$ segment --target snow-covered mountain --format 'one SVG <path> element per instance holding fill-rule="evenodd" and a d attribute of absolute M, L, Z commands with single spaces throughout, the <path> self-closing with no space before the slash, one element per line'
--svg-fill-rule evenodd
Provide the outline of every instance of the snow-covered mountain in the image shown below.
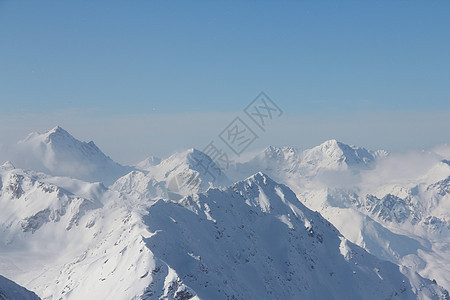
<path fill-rule="evenodd" d="M 285 146 L 281 147 L 275 146 L 269 146 L 262 152 L 247 162 L 232 164 L 231 167 L 226 173 L 234 180 L 241 180 L 260 171 L 264 171 L 265 172 L 277 180 L 280 178 L 284 178 L 298 172 L 301 156 L 301 152 L 297 149 L 293 147 L 289 147 Z"/>
<path fill-rule="evenodd" d="M 320 145 L 308 150 L 305 150 L 302 154 L 301 164 L 303 168 L 313 171 L 318 172 L 323 169 L 328 170 L 338 170 L 356 168 L 365 168 L 370 166 L 376 158 L 385 155 L 385 151 L 379 151 L 373 152 L 360 147 L 348 145 L 333 139 L 325 142 Z"/>
<path fill-rule="evenodd" d="M 42 134 L 35 132 L 30 134 L 23 140 L 18 142 L 13 148 L 10 160 L 17 166 L 21 168 L 44 172 L 56 176 L 66 176 L 93 182 L 98 181 L 102 182 L 106 185 L 113 183 L 116 179 L 131 171 L 131 167 L 120 165 L 107 156 L 91 141 L 87 143 L 77 140 L 66 131 L 57 125 L 56 127 L 47 132 Z"/>
<path fill-rule="evenodd" d="M 146 170 L 152 167 L 157 165 L 161 162 L 161 158 L 154 156 L 150 156 L 148 157 L 142 161 L 141 161 L 135 165 L 136 168 L 140 170 Z"/>
<path fill-rule="evenodd" d="M 397 156 L 381 151 L 372 151 L 331 140 L 309 150 L 301 151 L 291 147 L 269 147 L 248 162 L 237 164 L 225 174 L 206 154 L 194 149 L 175 154 L 163 160 L 149 158 L 132 169 L 116 164 L 97 149 L 76 140 L 59 127 L 46 134 L 32 134 L 23 143 L 33 156 L 26 163 L 24 155 L 22 165 L 42 164 L 35 171 L 18 169 L 9 161 L 0 167 L 0 274 L 33 291 L 43 299 L 291 299 L 305 298 L 324 299 L 362 298 L 367 299 L 449 299 L 448 293 L 436 283 L 450 289 L 450 253 L 449 206 L 450 158 L 436 152 Z M 75 170 L 60 173 L 67 157 L 83 166 L 95 165 L 88 176 Z M 90 177 L 94 175 L 116 181 L 108 187 Z M 113 176 L 100 167 L 104 165 L 124 172 Z M 286 185 L 276 183 L 269 176 Z"/>
<path fill-rule="evenodd" d="M 24 288 L 12 281 L 0 275 L 0 299 L 5 300 L 40 300 L 40 298 L 34 293 Z"/>
<path fill-rule="evenodd" d="M 2 208 L 0 212 L 0 224 L 6 228 L 8 228 L 7 232 L 13 236 L 19 231 L 33 233 L 46 223 L 51 222 L 59 222 L 68 230 L 78 223 L 81 217 L 89 210 L 101 207 L 101 203 L 92 199 L 88 199 L 76 196 L 64 189 L 56 185 L 46 182 L 46 175 L 37 173 L 31 171 L 27 172 L 14 168 L 10 162 L 0 166 L 0 203 L 2 203 Z M 105 189 L 101 184 L 97 184 L 99 189 Z M 7 237 L 7 243 L 12 242 Z"/>
<path fill-rule="evenodd" d="M 137 192 L 154 198 L 161 197 L 177 200 L 188 194 L 205 191 L 209 188 L 229 185 L 231 182 L 220 168 L 212 160 L 209 156 L 198 150 L 193 148 L 186 151 L 174 154 L 155 165 L 145 164 L 145 171 L 136 171 L 121 178 L 112 186 L 115 190 L 130 194 Z M 138 186 L 137 190 L 131 185 Z"/>
<path fill-rule="evenodd" d="M 160 198 L 168 199 L 168 191 L 165 182 L 161 182 L 156 180 L 151 174 L 136 170 L 131 172 L 124 176 L 118 179 L 114 184 L 110 186 L 111 189 L 119 192 L 125 197 L 130 200 L 130 199 L 138 203 L 143 202 L 150 200 L 156 200 Z"/>
<path fill-rule="evenodd" d="M 267 147 L 264 151 L 247 162 L 234 164 L 229 173 L 231 178 L 236 179 L 241 179 L 255 172 L 264 171 L 277 180 L 284 181 L 287 177 L 307 179 L 338 171 L 352 171 L 356 172 L 362 169 L 369 169 L 374 166 L 376 160 L 387 156 L 387 152 L 382 150 L 374 151 L 367 150 L 361 147 L 347 145 L 336 140 L 329 140 L 313 148 L 301 151 L 293 147 L 283 146 L 284 147 L 271 146 Z"/>
<path fill-rule="evenodd" d="M 1 177 L 0 201 L 2 209 L 0 219 L 0 272 L 10 278 L 38 294 L 43 299 L 132 299 L 141 295 L 150 283 L 149 279 L 139 280 L 139 276 L 152 268 L 153 261 L 145 247 L 142 235 L 146 231 L 134 214 L 141 208 L 121 197 L 119 193 L 108 189 L 99 183 L 90 183 L 66 177 L 54 177 L 39 173 L 17 169 L 8 164 L 0 169 Z"/>
<path fill-rule="evenodd" d="M 450 208 L 448 199 L 450 168 L 445 157 L 426 152 L 388 156 L 385 151 L 372 151 L 331 140 L 309 150 L 295 152 L 287 147 L 270 147 L 254 159 L 238 166 L 233 172 L 240 171 L 243 176 L 258 167 L 281 182 L 285 183 L 295 191 L 301 201 L 310 208 L 319 212 L 353 242 L 363 247 L 380 258 L 411 267 L 424 276 L 436 280 L 446 288 L 450 288 L 450 252 L 448 248 L 450 241 L 449 222 Z"/>
<path fill-rule="evenodd" d="M 184 198 L 179 203 L 159 201 L 151 207 L 145 221 L 153 235 L 146 241 L 150 248 L 175 270 L 178 284 L 174 284 L 175 291 L 181 283 L 190 288 L 184 294 L 196 295 L 202 299 L 336 299 L 357 298 L 361 299 L 408 298 L 432 298 L 447 297 L 447 292 L 405 268 L 400 271 L 398 266 L 378 259 L 347 240 L 327 221 L 301 204 L 291 190 L 276 183 L 262 173 L 259 173 L 226 189 L 210 189 L 205 193 Z"/>
<path fill-rule="evenodd" d="M 98 185 L 68 178 L 54 177 L 18 170 L 7 164 L 2 169 L 2 183 L 1 195 L 2 207 L 8 207 L 8 222 L 2 223 L 0 233 L 0 267 L 11 278 L 34 291 L 44 299 L 213 299 L 310 298 L 321 299 L 354 297 L 370 299 L 389 298 L 420 298 L 437 299 L 447 296 L 446 291 L 408 269 L 378 259 L 347 240 L 327 221 L 301 204 L 292 191 L 261 173 L 226 188 L 212 188 L 205 193 L 191 195 L 176 201 L 166 200 L 129 202 L 127 197 Z M 68 203 L 65 209 L 54 210 L 54 218 L 45 216 L 36 220 L 33 230 L 27 230 L 28 226 L 22 226 L 27 214 L 18 214 L 14 219 L 13 208 L 42 211 L 41 202 L 51 210 L 55 203 Z M 81 215 L 75 199 L 83 199 L 97 204 L 86 208 Z M 22 180 L 10 180 L 15 174 L 22 175 Z M 42 201 L 42 193 L 49 193 L 48 201 Z M 77 221 L 68 226 L 76 214 Z"/>
<path fill-rule="evenodd" d="M 66 255 L 76 249 L 83 249 L 86 245 L 81 244 L 82 237 L 76 234 L 81 226 L 88 227 L 96 221 L 92 217 L 103 205 L 95 195 L 104 194 L 107 190 L 101 183 L 89 183 L 69 178 L 53 177 L 44 174 L 14 168 L 10 162 L 0 166 L 0 228 L 0 272 L 8 277 L 34 291 L 39 292 L 30 282 L 32 278 L 41 276 L 43 271 L 52 269 L 56 265 L 63 264 L 59 259 L 65 260 Z M 71 191 L 77 191 L 76 195 Z M 47 276 L 51 276 L 51 270 Z"/>

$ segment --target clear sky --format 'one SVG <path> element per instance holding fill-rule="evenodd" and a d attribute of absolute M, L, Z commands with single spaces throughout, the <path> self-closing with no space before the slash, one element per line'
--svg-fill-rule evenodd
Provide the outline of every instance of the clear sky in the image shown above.
<path fill-rule="evenodd" d="M 450 1 L 44 1 L 0 1 L 0 142 L 22 138 L 28 131 L 45 131 L 58 124 L 81 139 L 96 141 L 103 150 L 118 160 L 130 162 L 152 153 L 161 155 L 190 146 L 199 147 L 213 137 L 262 90 L 270 95 L 286 113 L 258 146 L 277 143 L 308 147 L 332 137 L 374 148 L 401 149 L 408 147 L 423 147 L 450 141 Z"/>

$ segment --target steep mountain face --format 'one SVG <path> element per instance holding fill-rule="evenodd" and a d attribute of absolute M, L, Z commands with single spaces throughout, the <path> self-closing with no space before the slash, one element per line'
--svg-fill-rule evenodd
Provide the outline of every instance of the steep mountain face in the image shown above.
<path fill-rule="evenodd" d="M 44 172 L 56 176 L 66 176 L 93 182 L 98 181 L 102 182 L 107 185 L 111 184 L 119 177 L 124 175 L 132 170 L 132 168 L 120 165 L 104 154 L 92 141 L 88 143 L 77 140 L 61 127 L 58 126 L 43 134 L 35 133 L 30 134 L 27 138 L 21 141 L 14 147 L 15 155 L 11 160 L 20 168 Z"/>
<path fill-rule="evenodd" d="M 204 193 L 187 196 L 178 201 L 136 198 L 130 200 L 129 195 L 104 188 L 100 185 L 62 177 L 52 177 L 39 173 L 25 172 L 7 164 L 2 167 L 1 178 L 2 186 L 0 199 L 5 212 L 1 219 L 7 221 L 0 224 L 0 269 L 9 277 L 34 291 L 44 299 L 245 299 L 280 298 L 287 299 L 310 298 L 321 299 L 354 297 L 368 299 L 393 298 L 431 298 L 446 297 L 446 292 L 435 284 L 404 268 L 379 260 L 345 239 L 330 223 L 301 204 L 292 191 L 260 173 L 226 188 L 213 188 Z M 36 219 L 37 226 L 22 226 L 28 215 L 33 215 L 47 209 L 51 214 Z M 146 189 L 129 180 L 126 186 L 133 190 Z M 82 199 L 92 204 L 81 211 L 79 203 Z M 135 172 L 136 177 L 146 175 Z"/>
<path fill-rule="evenodd" d="M 165 182 L 158 181 L 149 174 L 139 171 L 133 171 L 128 174 L 120 178 L 112 185 L 109 187 L 113 190 L 120 192 L 123 196 L 133 200 L 138 203 L 161 198 L 168 199 L 168 191 Z"/>
<path fill-rule="evenodd" d="M 422 208 L 416 210 L 414 202 L 419 199 L 401 198 L 390 193 L 380 198 L 372 195 L 359 194 L 355 191 L 332 189 L 325 190 L 307 191 L 298 194 L 302 202 L 310 208 L 320 212 L 326 219 L 333 223 L 345 237 L 382 259 L 388 260 L 397 264 L 407 266 L 427 278 L 434 279 L 441 285 L 446 288 L 450 286 L 449 278 L 450 254 L 448 247 L 450 240 L 449 222 L 446 218 L 434 216 Z M 420 201 L 429 200 L 421 195 Z"/>
<path fill-rule="evenodd" d="M 269 147 L 264 152 L 248 162 L 237 165 L 230 173 L 232 178 L 241 178 L 256 170 L 262 170 L 280 182 L 287 184 L 307 207 L 319 212 L 350 240 L 382 259 L 410 267 L 427 278 L 434 279 L 446 288 L 450 290 L 450 252 L 448 246 L 450 242 L 450 202 L 448 198 L 450 170 L 449 157 L 440 155 L 448 151 L 426 152 L 389 155 L 383 151 L 372 151 L 330 140 L 316 147 L 302 152 L 290 150 L 289 147 Z"/>
<path fill-rule="evenodd" d="M 202 299 L 299 299 L 303 298 L 326 299 L 360 298 L 371 299 L 428 297 L 436 299 L 448 295 L 435 284 L 404 268 L 402 274 L 396 265 L 380 260 L 348 241 L 329 223 L 318 214 L 311 211 L 301 204 L 292 192 L 283 185 L 279 185 L 263 174 L 259 173 L 226 189 L 210 189 L 206 193 L 186 197 L 178 203 L 159 201 L 150 207 L 144 220 L 153 234 L 146 241 L 149 248 L 175 271 L 179 282 L 189 287 L 188 298 L 195 295 Z"/>
<path fill-rule="evenodd" d="M 424 165 L 418 158 L 406 159 L 401 163 L 381 151 L 375 152 L 343 144 L 332 140 L 312 149 L 301 152 L 291 147 L 270 147 L 249 162 L 237 165 L 228 175 L 235 181 L 251 172 L 257 174 L 231 185 L 229 179 L 207 155 L 195 149 L 175 154 L 161 161 L 148 159 L 138 169 L 126 173 L 107 188 L 103 184 L 18 169 L 8 162 L 0 167 L 0 273 L 33 291 L 44 299 L 265 299 L 332 298 L 396 299 L 448 299 L 448 293 L 432 280 L 446 288 L 450 287 L 449 217 L 450 173 L 449 157 L 431 158 L 433 164 L 413 173 L 402 170 L 402 166 Z M 80 165 L 93 163 L 72 153 L 91 153 L 89 145 L 72 139 L 58 127 L 43 140 L 39 134 L 31 135 L 24 143 L 39 145 L 31 152 L 43 154 L 32 161 L 41 161 L 43 170 L 48 162 L 66 159 L 53 153 L 71 152 Z M 294 192 L 263 174 L 260 169 L 289 186 Z M 57 145 L 66 145 L 62 151 Z"/>
<path fill-rule="evenodd" d="M 40 299 L 37 295 L 30 291 L 24 288 L 12 281 L 0 275 L 0 299 L 5 300 L 40 300 Z"/>
<path fill-rule="evenodd" d="M 141 180 L 146 181 L 161 182 L 166 188 L 158 194 L 153 192 L 154 196 L 162 196 L 167 195 L 169 199 L 177 200 L 186 195 L 193 193 L 205 191 L 211 187 L 225 186 L 231 184 L 231 182 L 220 168 L 213 162 L 209 156 L 198 150 L 194 149 L 172 155 L 168 158 L 163 160 L 158 164 L 147 168 L 148 174 L 144 177 L 140 174 Z M 121 183 L 117 183 L 113 186 L 116 190 L 120 189 Z"/>
<path fill-rule="evenodd" d="M 319 212 L 353 242 L 363 247 L 379 257 L 400 264 L 408 266 L 428 278 L 435 279 L 446 288 L 450 288 L 449 271 L 450 252 L 447 246 L 450 242 L 450 207 L 448 199 L 450 168 L 445 159 L 438 160 L 432 155 L 425 153 L 403 157 L 389 157 L 382 151 L 374 152 L 351 146 L 343 146 L 340 142 L 328 141 L 320 146 L 303 152 L 300 156 L 295 172 L 284 172 L 286 164 L 294 165 L 288 160 L 273 160 L 274 166 L 266 169 L 266 164 L 261 164 L 262 169 L 288 185 L 295 191 L 301 201 L 310 208 Z M 316 159 L 311 159 L 311 153 L 315 153 Z"/>
<path fill-rule="evenodd" d="M 53 177 L 38 173 L 13 168 L 10 163 L 0 169 L 2 188 L 0 192 L 0 201 L 2 209 L 0 215 L 0 271 L 8 277 L 32 290 L 44 299 L 133 299 L 144 293 L 146 287 L 152 282 L 150 278 L 139 277 L 154 267 L 154 258 L 146 247 L 141 234 L 147 232 L 134 211 L 141 209 L 136 203 L 128 202 L 116 192 L 107 189 L 99 183 L 89 183 L 65 177 Z"/>
<path fill-rule="evenodd" d="M 101 203 L 97 201 L 76 196 L 65 190 L 53 184 L 46 182 L 46 176 L 32 171 L 26 172 L 22 170 L 13 168 L 12 164 L 8 163 L 0 167 L 0 181 L 2 182 L 0 192 L 0 201 L 2 208 L 0 215 L 0 224 L 8 229 L 5 233 L 14 235 L 17 231 L 33 233 L 48 222 L 59 222 L 68 230 L 78 223 L 80 219 L 87 211 L 101 207 Z M 6 242 L 11 242 L 8 238 Z"/>
<path fill-rule="evenodd" d="M 89 196 L 106 190 L 102 185 L 96 184 L 84 183 L 78 188 L 79 182 L 74 182 L 69 178 L 53 178 L 41 173 L 16 169 L 10 164 L 4 164 L 0 169 L 0 181 L 2 182 L 0 190 L 0 203 L 1 207 L 0 214 L 0 272 L 10 278 L 29 288 L 29 278 L 42 273 L 44 267 L 49 267 L 58 264 L 58 258 L 62 257 L 72 249 L 83 247 L 77 238 L 73 239 L 74 232 L 77 232 L 80 226 L 89 226 L 82 223 L 104 205 L 95 198 Z M 79 195 L 73 194 L 66 189 L 51 182 L 57 182 L 65 180 L 67 189 L 74 188 L 82 190 Z"/>

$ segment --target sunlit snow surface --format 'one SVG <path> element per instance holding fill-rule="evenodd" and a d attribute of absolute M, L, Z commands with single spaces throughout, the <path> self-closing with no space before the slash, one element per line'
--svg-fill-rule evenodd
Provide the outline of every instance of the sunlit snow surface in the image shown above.
<path fill-rule="evenodd" d="M 195 162 L 209 157 L 194 148 L 162 160 L 151 158 L 139 164 L 110 185 L 108 181 L 85 179 L 66 172 L 57 165 L 50 175 L 16 168 L 15 161 L 0 166 L 0 274 L 33 291 L 43 299 L 350 299 L 412 299 L 445 299 L 449 293 L 430 280 L 435 279 L 439 285 L 449 288 L 449 248 L 448 203 L 450 167 L 441 153 L 411 153 L 407 158 L 390 155 L 383 151 L 370 151 L 331 140 L 311 150 L 301 151 L 288 147 L 270 147 L 247 163 L 236 164 L 214 181 Z M 195 178 L 195 189 L 177 191 L 177 198 L 171 197 L 173 178 Z M 70 136 L 62 144 L 81 143 Z"/>

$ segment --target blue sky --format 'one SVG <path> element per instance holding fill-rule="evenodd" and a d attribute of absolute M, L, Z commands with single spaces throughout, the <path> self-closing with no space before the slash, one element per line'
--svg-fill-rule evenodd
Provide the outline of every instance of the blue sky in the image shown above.
<path fill-rule="evenodd" d="M 382 148 L 424 147 L 436 143 L 448 142 L 450 123 L 444 123 L 450 110 L 450 3 L 446 1 L 140 1 L 0 1 L 0 126 L 10 131 L 0 133 L 0 139 L 7 140 L 33 130 L 44 131 L 57 123 L 81 138 L 99 140 L 111 153 L 123 160 L 130 160 L 145 153 L 126 154 L 126 150 L 107 142 L 110 138 L 120 138 L 126 135 L 92 128 L 100 120 L 105 124 L 116 124 L 118 118 L 123 118 L 122 131 L 138 130 L 144 139 L 155 137 L 142 133 L 160 129 L 144 122 L 136 124 L 135 120 L 144 117 L 168 120 L 168 127 L 182 116 L 189 120 L 188 132 L 198 127 L 205 130 L 190 137 L 195 147 L 198 135 L 211 136 L 228 122 L 228 118 L 238 113 L 261 91 L 268 93 L 284 110 L 287 118 L 276 127 L 284 133 L 269 133 L 265 142 L 310 146 L 322 139 L 341 136 L 349 142 Z M 142 152 L 164 153 L 188 146 L 190 140 L 176 145 L 171 141 L 187 136 L 176 127 L 156 144 L 139 144 Z M 311 120 L 310 129 L 301 135 L 294 125 L 302 118 Z M 364 126 L 366 132 L 376 132 L 364 139 L 356 129 L 364 119 L 373 120 Z M 224 116 L 219 122 L 204 128 L 205 120 L 217 114 Z M 379 122 L 391 124 L 391 132 L 377 132 L 377 115 Z M 328 132 L 321 127 L 334 118 L 343 118 Z M 416 136 L 423 124 L 429 127 L 432 135 Z M 407 128 L 399 120 L 418 119 Z M 441 118 L 435 128 L 428 122 Z M 399 135 L 405 137 L 409 143 L 393 137 Z M 356 121 L 346 126 L 342 125 L 352 118 Z"/>

